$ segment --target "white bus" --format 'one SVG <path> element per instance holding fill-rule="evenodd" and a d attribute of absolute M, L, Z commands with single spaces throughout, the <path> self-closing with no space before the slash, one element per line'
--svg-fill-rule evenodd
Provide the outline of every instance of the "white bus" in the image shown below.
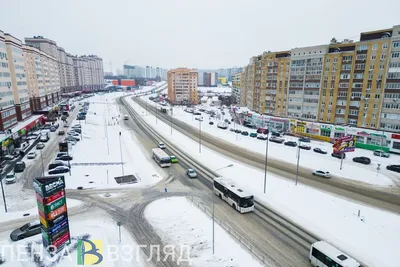
<path fill-rule="evenodd" d="M 214 179 L 213 189 L 215 194 L 225 201 L 235 209 L 242 213 L 249 212 L 254 210 L 254 196 L 242 189 L 238 186 L 231 180 L 227 178 L 222 177 L 218 177 Z"/>
<path fill-rule="evenodd" d="M 325 241 L 319 241 L 311 245 L 309 257 L 310 261 L 313 266 L 324 267 L 358 267 L 361 265 L 356 260 L 345 254 Z"/>
<path fill-rule="evenodd" d="M 162 149 L 158 148 L 154 148 L 153 150 L 152 148 L 153 155 L 153 159 L 162 167 L 170 167 L 171 165 L 171 160 L 169 155 L 165 153 Z"/>

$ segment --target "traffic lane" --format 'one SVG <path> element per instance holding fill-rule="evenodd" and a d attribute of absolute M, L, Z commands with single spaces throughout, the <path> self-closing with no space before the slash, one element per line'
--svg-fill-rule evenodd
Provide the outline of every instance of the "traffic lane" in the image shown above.
<path fill-rule="evenodd" d="M 365 185 L 351 180 L 338 178 L 324 179 L 312 175 L 312 172 L 308 169 L 303 167 L 299 167 L 299 180 L 303 183 L 325 191 L 337 194 L 356 201 L 364 203 L 371 206 L 397 213 L 400 213 L 400 196 L 392 193 L 392 190 L 388 189 L 384 191 L 378 190 L 374 187 Z M 221 139 L 202 132 L 202 143 L 210 148 L 246 164 L 262 169 L 264 169 L 265 156 L 251 152 L 231 144 Z M 268 170 L 291 180 L 296 180 L 296 166 L 279 160 L 268 158 Z M 174 128 L 176 128 L 183 133 L 194 140 L 198 139 L 198 131 L 193 127 L 176 119 L 173 119 Z M 160 113 L 162 118 L 169 123 L 169 117 L 164 114 Z M 150 112 L 154 112 L 153 108 L 149 108 Z"/>

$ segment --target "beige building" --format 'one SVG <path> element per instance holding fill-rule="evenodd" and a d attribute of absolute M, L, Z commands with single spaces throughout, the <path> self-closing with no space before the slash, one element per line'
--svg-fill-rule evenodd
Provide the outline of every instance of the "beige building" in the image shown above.
<path fill-rule="evenodd" d="M 178 104 L 189 103 L 192 104 L 198 104 L 198 87 L 197 89 L 198 74 L 197 70 L 185 68 L 179 68 L 175 69 L 168 70 L 168 97 L 172 104 Z"/>

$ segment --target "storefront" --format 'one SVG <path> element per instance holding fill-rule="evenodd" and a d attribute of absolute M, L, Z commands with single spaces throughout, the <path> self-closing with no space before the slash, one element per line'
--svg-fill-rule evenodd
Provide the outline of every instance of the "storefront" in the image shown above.
<path fill-rule="evenodd" d="M 321 124 L 320 131 L 320 135 L 324 137 L 328 137 L 331 138 L 332 128 L 332 126 L 330 125 Z"/>
<path fill-rule="evenodd" d="M 390 144 L 390 151 L 396 153 L 400 154 L 400 134 L 391 134 L 391 140 L 389 140 Z"/>
<path fill-rule="evenodd" d="M 381 149 L 385 151 L 385 152 L 389 152 L 389 148 L 388 146 L 391 142 L 390 140 L 386 140 L 388 139 L 386 135 L 382 133 L 378 133 L 374 131 L 360 130 L 356 132 L 357 139 L 356 144 L 356 148 L 361 148 L 371 150 Z"/>
<path fill-rule="evenodd" d="M 343 127 L 335 127 L 337 126 L 333 127 L 333 134 L 332 138 L 335 139 L 340 138 L 346 135 L 346 129 Z"/>

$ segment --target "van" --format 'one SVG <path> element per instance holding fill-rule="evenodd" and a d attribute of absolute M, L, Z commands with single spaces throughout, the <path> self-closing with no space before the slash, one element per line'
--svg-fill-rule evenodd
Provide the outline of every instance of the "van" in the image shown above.
<path fill-rule="evenodd" d="M 14 167 L 14 173 L 21 172 L 23 172 L 25 168 L 26 167 L 25 162 L 21 161 L 20 161 L 16 162 L 16 163 Z"/>

